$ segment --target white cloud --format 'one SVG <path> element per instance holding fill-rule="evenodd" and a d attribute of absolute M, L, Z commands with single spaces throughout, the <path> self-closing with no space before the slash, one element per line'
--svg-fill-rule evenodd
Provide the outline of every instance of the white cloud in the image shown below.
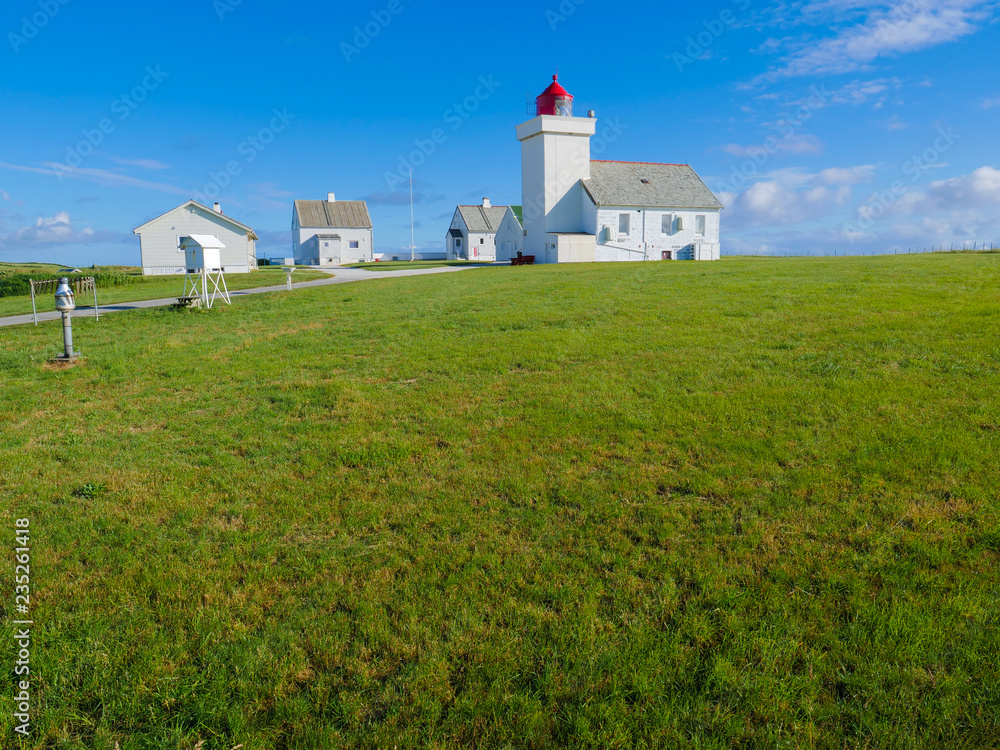
<path fill-rule="evenodd" d="M 0 189 L 0 197 L 1 197 L 6 201 L 10 201 L 11 199 L 9 193 L 2 189 Z"/>
<path fill-rule="evenodd" d="M 278 183 L 269 182 L 249 184 L 254 191 L 246 200 L 247 204 L 255 208 L 263 210 L 290 210 L 291 204 L 288 199 L 294 196 L 293 193 L 280 189 Z"/>
<path fill-rule="evenodd" d="M 894 77 L 865 80 L 855 80 L 834 89 L 829 89 L 825 86 L 817 86 L 816 90 L 822 94 L 826 104 L 838 104 L 861 105 L 873 101 L 876 108 L 883 106 L 890 94 L 901 89 L 903 85 L 902 79 Z M 810 98 L 799 101 L 793 102 L 791 106 L 810 105 Z"/>
<path fill-rule="evenodd" d="M 33 167 L 0 162 L 0 168 L 49 176 L 58 179 L 60 174 L 65 178 L 84 180 L 108 187 L 133 187 L 187 196 L 189 191 L 172 185 L 144 180 L 121 173 L 102 169 L 71 168 L 59 163 L 43 162 L 41 167 Z"/>
<path fill-rule="evenodd" d="M 987 110 L 996 107 L 1000 106 L 1000 97 L 996 97 L 992 98 L 984 98 L 980 106 L 981 110 Z"/>
<path fill-rule="evenodd" d="M 924 192 L 914 191 L 908 192 L 892 207 L 895 213 L 911 214 L 927 216 L 945 214 L 953 216 L 966 216 L 972 213 L 978 214 L 985 220 L 997 221 L 1000 217 L 1000 170 L 990 166 L 983 166 L 964 176 L 933 182 Z"/>
<path fill-rule="evenodd" d="M 51 217 L 38 217 L 34 223 L 5 234 L 0 234 L 0 249 L 6 250 L 47 245 L 58 245 L 88 243 L 120 240 L 120 236 L 112 232 L 96 231 L 89 226 L 79 230 L 75 227 L 68 212 L 62 210 Z"/>
<path fill-rule="evenodd" d="M 815 183 L 826 185 L 853 185 L 870 182 L 877 170 L 877 165 L 861 165 L 861 166 L 842 168 L 829 168 L 821 171 L 813 179 Z"/>
<path fill-rule="evenodd" d="M 848 208 L 853 198 L 853 186 L 871 182 L 877 170 L 878 165 L 860 165 L 848 167 L 832 167 L 814 173 L 797 167 L 773 171 L 763 175 L 744 191 L 720 192 L 720 199 L 727 208 L 724 215 L 725 226 L 736 230 L 752 227 L 772 227 L 787 226 L 824 220 Z"/>
<path fill-rule="evenodd" d="M 817 39 L 807 34 L 796 41 L 780 40 L 780 48 L 793 48 L 776 69 L 762 76 L 763 80 L 811 75 L 840 74 L 869 69 L 879 58 L 892 57 L 918 51 L 954 41 L 978 31 L 979 23 L 991 15 L 994 9 L 992 4 L 983 0 L 948 0 L 932 3 L 927 0 L 912 0 L 899 4 L 880 2 L 848 2 L 834 1 L 810 3 L 800 8 L 800 21 L 818 26 L 829 25 L 842 19 L 845 12 L 863 15 L 863 20 L 840 30 L 835 36 Z"/>
<path fill-rule="evenodd" d="M 769 139 L 770 148 L 764 145 L 755 145 L 727 144 L 722 147 L 722 151 L 729 155 L 739 158 L 751 158 L 782 154 L 795 155 L 807 154 L 816 155 L 823 153 L 824 145 L 817 137 L 810 135 L 793 135 L 780 138 Z"/>
<path fill-rule="evenodd" d="M 132 166 L 148 170 L 168 170 L 169 166 L 157 160 L 140 158 L 136 159 L 128 159 L 109 154 L 104 154 L 108 159 L 117 164 L 124 166 Z"/>
<path fill-rule="evenodd" d="M 884 122 L 885 128 L 889 131 L 900 131 L 908 129 L 908 123 L 903 122 L 899 115 L 894 115 Z"/>

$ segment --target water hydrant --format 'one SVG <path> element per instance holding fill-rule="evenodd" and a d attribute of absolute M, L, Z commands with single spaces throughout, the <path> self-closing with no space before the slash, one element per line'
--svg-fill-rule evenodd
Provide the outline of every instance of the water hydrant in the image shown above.
<path fill-rule="evenodd" d="M 64 354 L 56 359 L 72 363 L 78 358 L 80 354 L 73 352 L 72 325 L 72 311 L 76 310 L 75 297 L 69 283 L 69 279 L 64 277 L 59 280 L 59 284 L 55 294 L 56 309 L 61 313 L 63 324 Z"/>

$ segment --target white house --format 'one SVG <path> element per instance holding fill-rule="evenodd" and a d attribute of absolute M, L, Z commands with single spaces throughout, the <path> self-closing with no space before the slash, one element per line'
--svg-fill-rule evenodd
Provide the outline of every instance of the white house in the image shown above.
<path fill-rule="evenodd" d="M 509 206 L 492 206 L 489 199 L 484 199 L 482 205 L 466 206 L 458 205 L 446 239 L 447 260 L 476 260 L 485 261 L 508 260 L 523 248 L 523 228 L 513 208 Z"/>
<path fill-rule="evenodd" d="M 293 257 L 297 263 L 325 266 L 343 264 L 373 260 L 373 227 L 366 203 L 362 201 L 337 201 L 334 193 L 329 193 L 327 201 L 295 200 L 292 221 Z"/>
<path fill-rule="evenodd" d="M 218 203 L 211 209 L 193 200 L 189 201 L 157 217 L 134 229 L 134 233 L 140 237 L 142 267 L 144 275 L 161 275 L 184 274 L 186 270 L 186 260 L 183 245 L 186 239 L 195 235 L 212 236 L 222 244 L 221 254 L 222 269 L 227 273 L 247 273 L 257 268 L 256 247 L 257 236 L 251 228 L 223 214 Z"/>
<path fill-rule="evenodd" d="M 595 261 L 653 260 L 718 260 L 720 256 L 719 232 L 722 206 L 689 165 L 592 161 L 590 178 L 582 181 L 584 190 L 583 213 L 586 229 L 597 236 Z"/>
<path fill-rule="evenodd" d="M 537 117 L 517 126 L 517 136 L 522 145 L 522 174 L 524 233 L 524 255 L 534 255 L 538 263 L 649 260 L 717 260 L 720 256 L 720 216 L 723 206 L 689 165 L 598 161 L 591 160 L 590 141 L 597 131 L 597 121 L 591 112 L 587 118 L 572 117 L 572 96 L 555 80 L 536 102 Z"/>

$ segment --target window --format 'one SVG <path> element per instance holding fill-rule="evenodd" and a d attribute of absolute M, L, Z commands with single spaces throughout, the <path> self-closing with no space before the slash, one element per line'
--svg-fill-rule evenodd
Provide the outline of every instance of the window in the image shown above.
<path fill-rule="evenodd" d="M 358 249 L 359 247 L 359 241 L 350 241 L 349 244 L 350 249 Z"/>
<path fill-rule="evenodd" d="M 664 214 L 662 218 L 662 233 L 666 235 L 670 235 L 674 233 L 673 232 L 674 216 L 671 214 Z"/>
<path fill-rule="evenodd" d="M 485 238 L 481 238 L 480 243 L 481 245 L 485 245 Z"/>
<path fill-rule="evenodd" d="M 630 214 L 626 213 L 622 213 L 619 217 L 619 234 L 626 235 L 630 234 Z"/>
<path fill-rule="evenodd" d="M 462 238 L 456 238 L 455 241 L 455 247 L 460 249 L 462 246 Z"/>
<path fill-rule="evenodd" d="M 706 216 L 702 215 L 697 215 L 695 222 L 695 229 L 696 235 L 700 236 L 704 236 L 706 232 Z"/>

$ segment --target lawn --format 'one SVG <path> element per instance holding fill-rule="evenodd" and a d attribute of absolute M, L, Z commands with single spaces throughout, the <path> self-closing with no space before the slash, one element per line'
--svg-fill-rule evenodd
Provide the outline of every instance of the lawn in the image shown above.
<path fill-rule="evenodd" d="M 13 557 L 15 518 L 31 519 L 33 737 L 14 741 L 11 690 L 0 693 L 0 746 L 7 748 L 400 748 L 996 748 L 1000 742 L 1000 461 L 1000 255 L 963 255 L 546 266 L 371 281 L 240 299 L 211 311 L 150 310 L 79 321 L 74 334 L 88 361 L 71 371 L 45 368 L 58 340 L 54 323 L 0 333 L 0 521 Z M 14 670 L 11 587 L 0 598 L 0 670 Z"/>
<path fill-rule="evenodd" d="M 184 276 L 163 276 L 139 277 L 140 269 L 125 267 L 100 267 L 102 271 L 137 274 L 136 283 L 125 286 L 103 288 L 98 284 L 98 305 L 104 305 L 143 300 L 178 297 L 183 293 Z M 226 285 L 230 291 L 280 285 L 286 283 L 286 275 L 280 267 L 264 267 L 250 274 L 226 274 Z M 0 297 L 0 317 L 32 313 L 31 296 Z M 39 273 L 47 276 L 59 271 L 60 266 L 10 267 L 0 266 L 0 272 L 12 270 L 18 273 Z M 293 284 L 330 277 L 325 272 L 302 269 L 293 275 Z M 54 295 L 46 295 L 37 299 L 38 312 L 55 311 Z M 93 296 L 85 294 L 76 302 L 81 306 L 93 307 Z M 91 273 L 90 269 L 81 269 L 84 275 Z"/>
<path fill-rule="evenodd" d="M 352 264 L 345 267 L 352 268 L 358 268 L 370 271 L 388 271 L 413 270 L 446 267 L 488 266 L 492 263 L 477 261 L 442 261 L 386 261 Z"/>

